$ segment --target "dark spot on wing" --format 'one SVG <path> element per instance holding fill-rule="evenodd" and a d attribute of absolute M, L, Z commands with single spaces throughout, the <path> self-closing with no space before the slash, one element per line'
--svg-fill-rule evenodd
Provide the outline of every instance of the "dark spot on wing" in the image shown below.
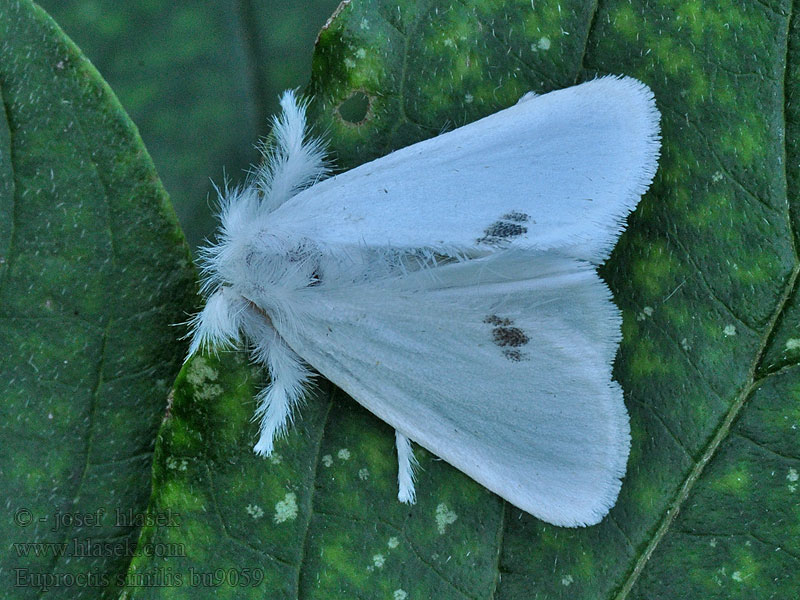
<path fill-rule="evenodd" d="M 514 362 L 520 362 L 527 359 L 527 354 L 523 353 L 519 350 L 515 349 L 507 349 L 502 352 L 506 358 Z"/>
<path fill-rule="evenodd" d="M 527 355 L 519 350 L 518 348 L 527 344 L 530 340 L 523 330 L 515 326 L 511 319 L 501 317 L 495 314 L 491 314 L 484 319 L 484 323 L 494 326 L 492 330 L 492 340 L 495 345 L 504 349 L 503 354 L 507 359 L 517 362 L 527 359 Z"/>
<path fill-rule="evenodd" d="M 529 339 L 525 333 L 520 329 L 516 327 L 497 327 L 493 329 L 493 340 L 496 345 L 505 347 L 506 346 L 518 347 L 527 344 Z"/>
<path fill-rule="evenodd" d="M 511 221 L 519 223 L 526 222 L 530 220 L 530 216 L 524 213 L 513 211 L 501 217 L 502 220 Z"/>
<path fill-rule="evenodd" d="M 508 319 L 502 319 L 496 315 L 489 315 L 484 319 L 484 323 L 495 325 L 511 325 L 512 321 Z"/>
<path fill-rule="evenodd" d="M 488 227 L 484 232 L 486 238 L 514 238 L 527 232 L 527 228 L 517 223 L 511 222 L 497 221 Z"/>
<path fill-rule="evenodd" d="M 516 211 L 513 211 L 504 215 L 484 230 L 484 235 L 476 241 L 479 243 L 494 244 L 505 241 L 524 234 L 528 231 L 527 227 L 519 224 L 530 221 L 530 216 L 524 213 Z"/>

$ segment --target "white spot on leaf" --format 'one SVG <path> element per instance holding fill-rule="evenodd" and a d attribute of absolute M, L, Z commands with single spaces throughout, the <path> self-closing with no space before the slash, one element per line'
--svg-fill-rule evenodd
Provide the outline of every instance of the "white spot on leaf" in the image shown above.
<path fill-rule="evenodd" d="M 636 319 L 638 321 L 643 321 L 649 317 L 653 315 L 654 311 L 653 307 L 645 306 L 642 311 L 637 314 Z"/>
<path fill-rule="evenodd" d="M 397 548 L 399 545 L 399 540 L 398 538 L 393 536 L 394 537 L 390 537 L 387 543 L 387 546 L 391 549 Z"/>
<path fill-rule="evenodd" d="M 394 591 L 393 596 L 393 600 L 406 600 L 408 596 L 408 594 L 402 589 L 398 589 Z"/>
<path fill-rule="evenodd" d="M 800 350 L 800 339 L 795 338 L 791 338 L 786 341 L 785 347 L 786 351 L 795 351 Z"/>
<path fill-rule="evenodd" d="M 385 556 L 382 554 L 375 554 L 372 558 L 373 564 L 376 568 L 380 568 L 384 566 L 385 562 Z"/>
<path fill-rule="evenodd" d="M 325 467 L 329 467 L 332 466 L 333 462 L 333 457 L 329 454 L 325 454 L 327 455 L 322 456 L 322 462 Z"/>
<path fill-rule="evenodd" d="M 218 371 L 208 365 L 205 359 L 201 357 L 196 357 L 192 362 L 189 372 L 187 374 L 187 379 L 191 385 L 195 388 L 194 393 L 195 397 L 202 400 L 209 400 L 221 395 L 224 390 L 219 384 L 213 383 L 218 378 Z"/>
<path fill-rule="evenodd" d="M 369 477 L 369 472 L 367 468 L 365 467 L 366 468 L 362 468 L 358 471 L 358 475 L 359 479 L 363 481 L 368 479 Z"/>
<path fill-rule="evenodd" d="M 723 334 L 728 337 L 733 336 L 737 334 L 737 331 L 735 326 L 731 324 L 727 324 L 723 330 Z"/>
<path fill-rule="evenodd" d="M 551 41 L 548 37 L 544 36 L 539 39 L 539 40 L 537 44 L 538 49 L 543 50 L 548 50 L 551 46 Z"/>
<path fill-rule="evenodd" d="M 439 534 L 444 534 L 446 530 L 446 526 L 455 522 L 457 518 L 457 514 L 449 509 L 446 504 L 441 503 L 437 506 L 436 511 L 435 518 Z"/>
<path fill-rule="evenodd" d="M 274 519 L 275 523 L 279 524 L 289 520 L 293 520 L 297 517 L 298 509 L 295 493 L 290 492 L 285 495 L 284 499 L 276 503 Z"/>
<path fill-rule="evenodd" d="M 350 460 L 351 454 L 349 450 L 345 448 L 338 450 L 337 457 L 342 460 L 345 461 Z"/>
<path fill-rule="evenodd" d="M 206 381 L 213 381 L 217 379 L 218 375 L 218 371 L 209 366 L 204 358 L 200 357 L 196 357 L 192 362 L 191 367 L 187 375 L 187 380 L 194 386 L 200 385 Z"/>
<path fill-rule="evenodd" d="M 259 506 L 254 504 L 248 504 L 245 509 L 248 514 L 254 519 L 259 519 L 263 517 L 264 513 L 263 509 Z"/>
<path fill-rule="evenodd" d="M 172 456 L 168 456 L 166 460 L 166 465 L 168 469 L 182 471 L 186 471 L 188 466 L 188 461 L 184 458 L 179 459 Z"/>
<path fill-rule="evenodd" d="M 561 584 L 564 586 L 570 586 L 574 581 L 574 577 L 573 579 L 572 575 L 569 574 L 561 578 Z"/>

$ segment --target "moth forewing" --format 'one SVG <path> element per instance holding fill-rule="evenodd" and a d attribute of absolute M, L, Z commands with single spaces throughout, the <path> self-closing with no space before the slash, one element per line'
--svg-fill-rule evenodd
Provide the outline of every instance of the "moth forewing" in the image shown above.
<path fill-rule="evenodd" d="M 285 432 L 315 370 L 396 429 L 399 500 L 415 501 L 413 440 L 518 507 L 555 525 L 578 526 L 598 523 L 617 500 L 631 441 L 621 386 L 612 379 L 612 365 L 620 338 L 620 313 L 594 267 L 606 259 L 658 167 L 659 114 L 650 88 L 631 78 L 606 77 L 539 96 L 527 94 L 518 104 L 458 129 L 408 147 L 329 179 L 321 141 L 307 135 L 305 105 L 288 92 L 282 99 L 283 114 L 274 121 L 273 144 L 264 148 L 265 163 L 243 187 L 223 192 L 219 240 L 201 252 L 207 306 L 193 321 L 192 353 L 207 345 L 248 342 L 254 360 L 270 370 L 270 384 L 258 395 L 259 454 L 271 454 L 276 437 Z"/>

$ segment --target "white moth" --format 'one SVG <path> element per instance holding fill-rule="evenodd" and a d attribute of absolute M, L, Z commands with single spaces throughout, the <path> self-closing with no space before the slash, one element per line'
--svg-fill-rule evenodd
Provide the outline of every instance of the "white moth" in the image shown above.
<path fill-rule="evenodd" d="M 243 187 L 222 192 L 218 242 L 202 250 L 205 308 L 194 317 L 190 355 L 207 346 L 249 345 L 254 360 L 267 368 L 272 381 L 257 397 L 261 433 L 254 452 L 269 456 L 277 436 L 284 433 L 315 370 L 396 430 L 399 500 L 415 502 L 412 439 L 520 509 L 559 526 L 597 524 L 616 502 L 629 453 L 629 423 L 621 388 L 611 377 L 622 317 L 595 268 L 608 257 L 635 206 L 655 175 L 659 150 L 659 114 L 650 88 L 632 78 L 606 77 L 543 95 L 528 94 L 512 107 L 328 179 L 323 143 L 308 136 L 304 106 L 288 91 L 281 100 L 283 114 L 275 119 L 272 145 L 264 147 L 264 163 Z"/>

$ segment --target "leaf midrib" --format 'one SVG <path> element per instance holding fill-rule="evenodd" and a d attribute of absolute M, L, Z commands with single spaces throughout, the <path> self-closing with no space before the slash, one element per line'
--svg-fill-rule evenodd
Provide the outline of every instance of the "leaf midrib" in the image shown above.
<path fill-rule="evenodd" d="M 798 233 L 792 225 L 789 202 L 789 191 L 787 137 L 786 91 L 789 84 L 788 79 L 790 72 L 790 38 L 792 19 L 795 12 L 796 0 L 792 0 L 786 17 L 784 73 L 782 92 L 783 101 L 783 181 L 786 192 L 785 216 L 790 237 L 790 243 L 794 259 L 794 263 L 780 299 L 768 322 L 757 351 L 748 371 L 747 381 L 723 420 L 706 446 L 701 456 L 684 480 L 676 496 L 670 504 L 654 534 L 637 560 L 634 567 L 613 600 L 625 600 L 628 596 L 660 542 L 667 533 L 696 482 L 701 476 L 706 466 L 714 456 L 722 441 L 728 437 L 733 423 L 749 399 L 767 380 L 775 377 L 781 370 L 757 377 L 758 370 L 767 352 L 782 315 L 793 295 L 800 272 L 800 257 L 798 253 Z"/>
<path fill-rule="evenodd" d="M 8 144 L 8 162 L 11 175 L 11 180 L 10 189 L 12 200 L 9 237 L 4 261 L 0 266 L 0 292 L 6 287 L 11 267 L 11 257 L 13 253 L 15 245 L 17 229 L 17 211 L 16 192 L 18 188 L 16 172 L 14 165 L 13 147 L 14 141 L 14 133 L 9 119 L 10 111 L 6 97 L 3 90 L 2 82 L 0 82 L 0 101 L 3 111 L 2 117 L 6 125 L 9 137 Z"/>
<path fill-rule="evenodd" d="M 731 407 L 701 456 L 687 476 L 676 497 L 667 510 L 656 532 L 637 561 L 633 570 L 614 600 L 625 600 L 661 540 L 666 534 L 695 483 L 700 477 L 705 467 L 715 454 L 722 441 L 727 438 L 732 424 L 751 395 L 769 378 L 774 377 L 774 372 L 762 378 L 756 378 L 756 372 L 768 347 L 774 329 L 785 307 L 791 298 L 800 270 L 800 265 L 795 259 L 795 263 L 781 299 L 771 318 L 759 348 L 748 372 L 748 382 Z"/>
<path fill-rule="evenodd" d="M 316 441 L 316 446 L 314 463 L 310 472 L 311 474 L 308 498 L 306 504 L 303 514 L 307 515 L 303 528 L 303 536 L 297 568 L 297 573 L 295 579 L 295 597 L 299 600 L 301 587 L 303 578 L 303 571 L 308 553 L 308 548 L 310 541 L 310 535 L 311 525 L 314 513 L 314 495 L 316 491 L 316 487 L 315 483 L 319 476 L 319 466 L 321 458 L 323 443 L 326 429 L 337 393 L 337 388 L 332 388 L 328 400 L 328 404 L 320 429 L 319 435 Z"/>

